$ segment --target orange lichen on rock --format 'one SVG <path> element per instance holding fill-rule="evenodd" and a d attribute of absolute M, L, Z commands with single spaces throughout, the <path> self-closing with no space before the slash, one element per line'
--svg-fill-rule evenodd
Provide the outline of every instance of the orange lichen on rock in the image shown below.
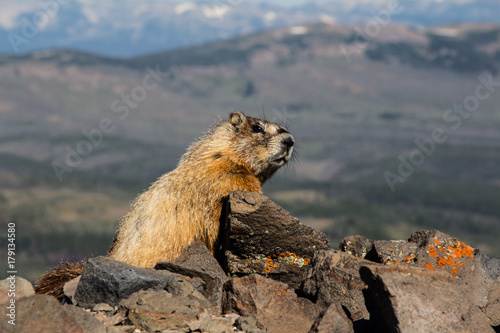
<path fill-rule="evenodd" d="M 438 270 L 435 268 L 433 268 L 431 263 L 429 263 L 425 265 L 424 264 L 424 268 L 428 270 Z"/>
<path fill-rule="evenodd" d="M 415 254 L 410 254 L 410 255 L 404 258 L 403 261 L 406 267 L 407 265 L 408 267 L 408 264 L 412 262 L 412 261 L 415 257 Z"/>
<path fill-rule="evenodd" d="M 462 242 L 457 240 L 457 245 L 455 248 L 451 247 L 448 247 L 448 251 L 449 250 L 453 252 L 449 255 L 453 258 L 458 258 L 464 256 L 466 256 L 472 258 L 474 257 L 474 253 L 473 255 L 474 250 L 472 247 Z"/>
<path fill-rule="evenodd" d="M 265 269 L 264 269 L 266 273 L 270 273 L 271 268 L 273 267 L 277 267 L 276 263 L 275 265 L 272 258 L 270 257 L 272 256 L 267 256 L 266 259 L 267 260 Z"/>
<path fill-rule="evenodd" d="M 461 265 L 462 267 L 462 265 L 466 263 L 464 262 L 460 262 L 462 263 L 457 264 L 457 266 L 452 269 L 451 272 L 452 276 L 456 276 L 458 270 Z"/>
<path fill-rule="evenodd" d="M 474 249 L 470 246 L 460 241 L 456 240 L 456 246 L 441 247 L 442 242 L 434 238 L 433 241 L 437 244 L 437 247 L 432 244 L 428 245 L 429 255 L 431 257 L 437 258 L 435 262 L 438 268 L 449 266 L 456 266 L 451 269 L 452 276 L 456 276 L 458 270 L 461 266 L 465 264 L 465 261 L 459 259 L 463 257 L 474 258 Z M 434 270 L 437 268 L 433 268 L 431 263 L 428 263 L 423 267 L 430 270 Z M 444 254 L 438 255 L 438 249 L 440 254 L 441 252 Z"/>
<path fill-rule="evenodd" d="M 297 257 L 295 253 L 291 253 L 287 251 L 287 252 L 280 253 L 279 256 L 280 257 L 289 257 L 291 256 L 295 258 L 296 260 L 297 258 Z"/>
<path fill-rule="evenodd" d="M 444 257 L 440 257 L 437 262 L 437 264 L 439 267 L 447 265 L 453 265 L 457 264 L 450 258 L 447 258 L 446 256 Z"/>
<path fill-rule="evenodd" d="M 432 257 L 436 257 L 438 256 L 437 253 L 436 249 L 434 245 L 430 244 L 429 246 L 428 244 L 429 256 Z"/>
<path fill-rule="evenodd" d="M 270 273 L 272 268 L 276 268 L 280 265 L 286 265 L 284 264 L 292 265 L 296 265 L 300 267 L 309 265 L 311 259 L 307 258 L 298 257 L 295 253 L 293 253 L 286 251 L 288 252 L 283 252 L 278 255 L 275 254 L 267 255 L 264 264 L 264 269 L 265 273 Z"/>

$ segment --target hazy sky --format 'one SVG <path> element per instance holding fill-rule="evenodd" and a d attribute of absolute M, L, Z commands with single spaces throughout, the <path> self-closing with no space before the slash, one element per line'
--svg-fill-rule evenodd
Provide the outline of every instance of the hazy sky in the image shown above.
<path fill-rule="evenodd" d="M 203 3 L 211 3 L 218 4 L 216 3 L 225 4 L 241 4 L 245 2 L 261 3 L 263 2 L 276 4 L 284 6 L 288 6 L 299 5 L 304 3 L 313 2 L 324 2 L 328 0 L 319 0 L 314 1 L 308 0 L 265 0 L 267 1 L 261 0 L 195 0 L 190 2 Z M 189 2 L 189 0 L 175 0 L 175 2 Z M 163 0 L 158 0 L 161 1 Z"/>

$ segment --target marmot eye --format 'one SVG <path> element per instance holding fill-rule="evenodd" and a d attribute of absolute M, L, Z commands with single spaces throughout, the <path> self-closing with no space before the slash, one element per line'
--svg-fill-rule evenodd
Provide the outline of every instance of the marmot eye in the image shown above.
<path fill-rule="evenodd" d="M 252 125 L 252 132 L 257 133 L 264 133 L 264 129 L 259 125 L 255 124 L 256 125 Z"/>

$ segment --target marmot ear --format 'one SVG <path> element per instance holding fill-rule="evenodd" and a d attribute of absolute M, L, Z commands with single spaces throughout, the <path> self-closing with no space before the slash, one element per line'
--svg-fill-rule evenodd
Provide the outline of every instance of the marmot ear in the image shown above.
<path fill-rule="evenodd" d="M 232 112 L 229 117 L 229 120 L 232 125 L 237 128 L 240 128 L 243 123 L 245 120 L 246 116 L 241 112 L 237 111 L 238 112 Z"/>

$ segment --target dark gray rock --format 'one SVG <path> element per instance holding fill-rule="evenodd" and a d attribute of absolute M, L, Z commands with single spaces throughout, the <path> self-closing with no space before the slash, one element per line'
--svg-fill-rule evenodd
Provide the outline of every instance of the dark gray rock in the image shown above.
<path fill-rule="evenodd" d="M 234 276 L 253 274 L 266 275 L 274 279 L 287 283 L 293 288 L 298 288 L 315 251 L 319 250 L 330 249 L 329 242 L 323 233 L 303 224 L 268 198 L 260 194 L 252 192 L 236 191 L 229 194 L 226 206 L 226 212 L 222 214 L 225 225 L 222 234 L 222 252 L 225 257 L 225 268 L 228 273 Z"/>
<path fill-rule="evenodd" d="M 307 297 L 324 309 L 333 303 L 338 302 L 349 311 L 351 319 L 355 321 L 369 318 L 369 314 L 365 306 L 363 291 L 366 287 L 359 274 L 359 269 L 365 265 L 374 264 L 372 262 L 358 258 L 348 254 L 334 250 L 327 251 L 318 251 L 313 258 L 311 264 L 311 268 L 308 272 L 300 289 L 300 295 Z"/>
<path fill-rule="evenodd" d="M 136 267 L 105 257 L 97 257 L 95 258 L 90 258 L 85 265 L 75 294 L 75 298 L 79 306 L 90 308 L 99 303 L 106 303 L 115 306 L 122 300 L 141 290 L 153 290 L 157 291 L 169 288 L 186 281 L 195 287 L 202 289 L 203 281 L 191 278 L 187 280 L 185 276 L 165 271 L 157 271 L 153 269 Z"/>
<path fill-rule="evenodd" d="M 288 333 L 292 332 L 308 332 L 322 310 L 319 307 L 307 299 L 298 297 L 292 289 L 289 289 L 288 285 L 262 276 L 254 274 L 252 275 L 234 279 L 227 282 L 224 289 L 226 291 L 223 302 L 223 313 L 236 313 L 243 316 L 256 318 L 258 328 L 272 332 L 284 332 Z"/>

